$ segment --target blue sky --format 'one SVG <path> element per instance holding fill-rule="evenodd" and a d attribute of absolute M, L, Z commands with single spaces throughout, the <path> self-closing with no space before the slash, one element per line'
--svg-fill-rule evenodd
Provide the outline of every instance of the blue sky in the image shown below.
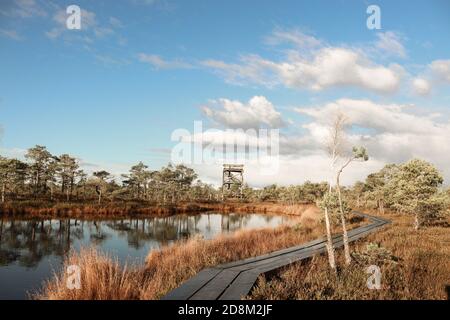
<path fill-rule="evenodd" d="M 211 126 L 231 127 L 221 99 L 242 103 L 245 113 L 253 96 L 263 96 L 285 124 L 281 129 L 287 141 L 309 138 L 308 153 L 286 153 L 283 160 L 290 169 L 302 167 L 300 160 L 311 162 L 320 152 L 310 146 L 323 122 L 318 113 L 325 117 L 330 103 L 346 108 L 355 101 L 369 101 L 374 104 L 361 114 L 357 107 L 348 109 L 360 139 L 368 132 L 375 132 L 371 142 L 373 162 L 363 170 L 356 169 L 349 179 L 361 179 L 368 170 L 376 169 L 388 162 L 402 161 L 412 156 L 423 157 L 436 163 L 448 177 L 450 170 L 444 162 L 439 162 L 438 152 L 449 151 L 438 144 L 449 142 L 450 68 L 450 2 L 446 1 L 242 1 L 181 1 L 167 0 L 73 1 L 7 0 L 0 3 L 0 123 L 3 129 L 0 148 L 4 154 L 21 156 L 23 150 L 36 144 L 46 145 L 53 154 L 70 153 L 80 158 L 86 166 L 106 166 L 117 174 L 140 159 L 155 169 L 169 162 L 170 134 L 177 128 L 192 129 L 194 120 L 203 120 Z M 322 72 L 322 61 L 345 60 L 354 54 L 357 76 Z M 82 30 L 65 30 L 63 18 L 66 6 L 76 3 L 82 10 Z M 366 26 L 367 8 L 372 3 L 381 8 L 381 30 L 369 30 Z M 275 180 L 282 184 L 294 183 L 306 179 L 321 180 L 321 166 L 307 170 L 318 172 L 310 175 L 301 172 L 295 180 L 281 172 Z M 393 130 L 368 119 L 377 115 L 400 120 L 402 125 L 409 121 L 404 130 Z M 425 149 L 413 138 L 424 134 L 411 129 L 417 125 L 424 126 L 426 132 L 433 132 Z M 263 115 L 250 112 L 252 122 L 273 126 Z M 215 169 L 200 171 L 206 181 L 215 182 Z M 250 172 L 250 181 L 258 185 L 274 180 L 259 178 Z M 203 106 L 218 112 L 207 115 Z M 297 109 L 308 108 L 306 113 Z"/>

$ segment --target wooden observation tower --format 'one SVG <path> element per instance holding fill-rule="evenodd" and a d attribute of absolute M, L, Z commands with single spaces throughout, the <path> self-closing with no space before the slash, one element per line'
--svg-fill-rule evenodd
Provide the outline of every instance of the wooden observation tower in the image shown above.
<path fill-rule="evenodd" d="M 222 194 L 222 199 L 224 199 L 225 195 L 230 197 L 237 198 L 241 198 L 242 194 L 242 189 L 244 182 L 243 175 L 244 169 L 244 165 L 228 164 L 223 164 L 223 171 Z"/>

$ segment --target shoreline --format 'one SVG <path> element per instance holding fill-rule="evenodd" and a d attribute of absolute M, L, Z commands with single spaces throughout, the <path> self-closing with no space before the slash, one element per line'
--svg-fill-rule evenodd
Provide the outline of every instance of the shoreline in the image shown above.
<path fill-rule="evenodd" d="M 284 249 L 323 237 L 323 225 L 317 220 L 310 220 L 296 225 L 282 225 L 275 228 L 265 228 L 249 230 L 239 230 L 231 234 L 222 234 L 210 240 L 195 237 L 181 241 L 159 249 L 148 251 L 144 264 L 131 266 L 121 266 L 114 257 L 89 247 L 79 252 L 72 252 L 65 260 L 65 266 L 75 264 L 80 266 L 82 271 L 82 282 L 86 284 L 82 291 L 70 291 L 62 284 L 66 283 L 67 273 L 55 273 L 56 277 L 44 283 L 41 289 L 32 296 L 33 299 L 48 299 L 77 300 L 81 299 L 98 300 L 110 299 L 129 300 L 158 300 L 171 290 L 177 287 L 205 268 L 262 255 L 279 250 Z M 99 274 L 104 276 L 103 281 L 105 285 L 100 293 L 96 286 Z M 349 229 L 365 224 L 366 220 L 349 223 Z M 104 270 L 109 270 L 114 273 L 105 275 Z M 125 278 L 127 281 L 118 281 Z"/>
<path fill-rule="evenodd" d="M 309 203 L 304 203 L 292 205 L 267 202 L 250 202 L 252 203 L 227 201 L 223 202 L 187 202 L 171 205 L 157 205 L 145 203 L 114 203 L 103 204 L 65 203 L 57 203 L 53 204 L 36 202 L 36 204 L 29 205 L 27 201 L 22 202 L 11 202 L 0 205 L 0 218 L 7 218 L 32 219 L 34 218 L 45 219 L 53 219 L 57 218 L 68 219 L 94 219 L 107 218 L 118 219 L 131 217 L 136 218 L 166 217 L 181 214 L 186 214 L 193 215 L 201 213 L 213 211 L 223 213 L 250 213 L 277 214 L 298 216 L 302 216 L 306 213 L 315 218 L 318 213 L 314 208 L 318 208 L 313 204 Z"/>

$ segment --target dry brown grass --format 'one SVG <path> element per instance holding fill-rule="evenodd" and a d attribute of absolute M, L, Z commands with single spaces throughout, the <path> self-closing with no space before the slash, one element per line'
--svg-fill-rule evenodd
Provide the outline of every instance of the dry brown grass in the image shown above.
<path fill-rule="evenodd" d="M 144 267 L 125 270 L 119 266 L 117 262 L 104 255 L 97 253 L 93 250 L 84 250 L 79 253 L 72 253 L 65 262 L 65 266 L 73 264 L 80 266 L 82 275 L 82 290 L 70 290 L 66 288 L 66 275 L 62 273 L 58 274 L 45 284 L 41 292 L 32 297 L 39 299 L 158 299 L 172 289 L 176 287 L 202 269 L 206 267 L 259 255 L 314 239 L 324 234 L 321 223 L 310 218 L 299 224 L 289 226 L 285 225 L 274 229 L 266 229 L 239 231 L 231 235 L 222 235 L 212 240 L 205 240 L 198 238 L 194 238 L 171 245 L 149 254 Z"/>
<path fill-rule="evenodd" d="M 67 203 L 45 204 L 36 206 L 18 203 L 6 203 L 0 206 L 0 215 L 11 217 L 52 219 L 56 217 L 61 218 L 97 218 L 108 217 L 120 218 L 133 216 L 134 217 L 165 216 L 177 214 L 194 213 L 204 212 L 210 210 L 209 208 L 200 204 L 182 203 L 183 204 L 162 206 L 139 204 L 114 203 L 94 205 L 75 203 Z"/>
<path fill-rule="evenodd" d="M 45 219 L 58 218 L 74 218 L 78 219 L 101 218 L 105 217 L 112 218 L 137 217 L 168 216 L 176 214 L 193 214 L 208 211 L 217 211 L 227 213 L 261 213 L 284 214 L 301 216 L 306 219 L 315 220 L 320 216 L 320 211 L 314 204 L 306 204 L 286 205 L 274 203 L 254 203 L 232 202 L 205 203 L 199 202 L 192 203 L 188 202 L 169 205 L 158 205 L 145 202 L 110 202 L 102 204 L 70 203 L 61 202 L 57 203 L 42 201 L 12 201 L 0 205 L 0 216 L 27 218 L 41 218 Z"/>
<path fill-rule="evenodd" d="M 379 262 L 382 272 L 382 290 L 370 290 L 366 288 L 367 275 L 363 264 L 354 263 L 349 267 L 341 269 L 337 276 L 329 269 L 325 255 L 317 256 L 310 260 L 294 264 L 282 270 L 273 278 L 267 280 L 261 277 L 256 287 L 248 298 L 253 299 L 446 299 L 445 285 L 450 285 L 450 228 L 443 226 L 433 226 L 414 231 L 412 217 L 388 213 L 385 217 L 392 220 L 392 224 L 352 245 L 353 252 L 362 252 L 367 243 L 378 243 L 399 258 L 398 264 Z M 259 255 L 308 241 L 323 236 L 324 232 L 317 209 L 306 206 L 289 209 L 301 212 L 300 225 L 248 231 L 241 231 L 231 235 L 224 235 L 212 240 L 204 240 L 196 238 L 180 242 L 149 254 L 144 267 L 124 268 L 111 258 L 91 250 L 84 250 L 79 254 L 74 253 L 65 261 L 65 265 L 76 264 L 81 266 L 83 290 L 68 290 L 65 285 L 66 279 L 64 274 L 60 274 L 44 285 L 43 291 L 33 297 L 41 299 L 157 299 L 206 267 Z M 226 212 L 276 212 L 281 207 L 275 204 L 263 204 L 258 206 L 250 204 L 228 204 L 214 209 Z M 355 218 L 349 229 L 356 227 L 362 223 Z M 338 253 L 338 259 L 342 267 L 342 257 Z"/>
<path fill-rule="evenodd" d="M 323 234 L 322 225 L 315 224 L 310 226 L 303 226 L 299 228 L 285 226 L 274 229 L 270 229 L 247 231 L 240 231 L 231 236 L 220 236 L 215 239 L 208 241 L 193 239 L 171 246 L 160 251 L 153 251 L 148 255 L 146 263 L 146 271 L 148 278 L 143 298 L 148 299 L 157 299 L 172 289 L 178 286 L 204 268 L 228 262 L 256 256 L 273 251 L 302 243 L 316 238 Z"/>
<path fill-rule="evenodd" d="M 325 256 L 319 256 L 310 261 L 294 264 L 284 269 L 273 279 L 267 280 L 261 277 L 257 286 L 248 298 L 253 299 L 446 299 L 445 285 L 450 285 L 450 228 L 435 226 L 422 229 L 416 232 L 413 228 L 413 219 L 408 216 L 389 214 L 387 218 L 393 221 L 392 225 L 388 226 L 374 234 L 357 243 L 353 249 L 359 252 L 363 251 L 367 243 L 378 243 L 400 259 L 397 264 L 393 263 L 379 263 L 382 273 L 381 290 L 369 290 L 366 285 L 368 276 L 365 272 L 366 265 L 354 263 L 349 267 L 341 270 L 338 277 L 330 271 Z"/>
<path fill-rule="evenodd" d="M 318 209 L 316 205 L 307 203 L 295 204 L 291 205 L 267 202 L 250 203 L 236 202 L 227 202 L 223 203 L 201 204 L 209 209 L 224 212 L 255 213 L 275 213 L 280 214 L 295 215 L 304 217 L 306 216 L 314 220 L 318 218 L 321 214 L 320 210 Z"/>
<path fill-rule="evenodd" d="M 96 254 L 90 251 L 72 255 L 66 264 L 76 264 L 81 267 L 82 273 L 91 274 L 105 268 L 112 271 L 101 273 L 111 276 L 98 278 L 89 276 L 83 279 L 83 289 L 76 293 L 71 292 L 66 288 L 64 275 L 59 275 L 44 286 L 42 292 L 34 297 L 41 299 L 97 299 L 110 296 L 115 298 L 132 299 L 159 299 L 169 291 L 178 286 L 204 268 L 210 267 L 218 264 L 248 258 L 295 245 L 321 237 L 324 233 L 323 226 L 317 219 L 310 215 L 305 219 L 298 218 L 303 222 L 298 224 L 281 226 L 274 229 L 266 229 L 239 231 L 231 235 L 222 235 L 212 240 L 204 240 L 200 238 L 194 238 L 171 245 L 160 250 L 150 252 L 148 256 L 144 267 L 136 269 L 129 269 L 126 274 L 113 260 L 102 255 Z M 352 228 L 357 226 L 364 222 L 358 221 L 348 226 Z M 96 288 L 102 282 L 101 294 L 98 294 Z M 113 281 L 110 277 L 122 279 Z M 124 293 L 118 293 L 121 289 Z M 114 292 L 108 293 L 109 289 Z"/>
<path fill-rule="evenodd" d="M 62 271 L 52 279 L 44 284 L 42 291 L 31 295 L 36 299 L 63 300 L 127 300 L 139 298 L 139 288 L 140 284 L 138 281 L 142 276 L 142 272 L 135 268 L 121 267 L 117 260 L 108 256 L 93 249 L 83 249 L 78 253 L 72 252 L 64 262 L 63 270 L 67 270 L 67 266 L 74 265 L 79 266 L 81 271 L 81 289 L 75 289 L 71 290 L 67 288 L 68 273 Z"/>

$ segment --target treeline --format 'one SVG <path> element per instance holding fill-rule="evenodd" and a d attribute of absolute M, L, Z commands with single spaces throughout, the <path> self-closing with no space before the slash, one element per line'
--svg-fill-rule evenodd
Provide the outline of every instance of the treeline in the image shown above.
<path fill-rule="evenodd" d="M 417 230 L 422 224 L 443 218 L 449 213 L 450 199 L 450 188 L 444 189 L 443 184 L 444 180 L 441 174 L 433 164 L 418 159 L 414 159 L 402 164 L 391 164 L 387 165 L 378 172 L 370 174 L 364 182 L 356 182 L 353 187 L 347 190 L 347 196 L 353 206 L 377 209 L 381 215 L 388 209 L 395 212 L 411 214 L 415 215 L 415 226 Z"/>
<path fill-rule="evenodd" d="M 103 201 L 129 200 L 152 201 L 160 204 L 173 203 L 181 201 L 207 199 L 216 199 L 218 192 L 212 186 L 197 180 L 197 175 L 194 170 L 183 165 L 174 166 L 170 165 L 154 172 L 141 162 L 131 167 L 128 174 L 122 176 L 119 183 L 111 173 L 103 170 L 94 172 L 90 175 L 81 169 L 78 159 L 67 154 L 56 156 L 50 153 L 45 146 L 38 145 L 27 150 L 25 161 L 0 157 L 0 175 L 1 201 L 14 200 L 28 200 L 32 199 L 52 201 L 87 201 L 94 200 L 99 203 Z"/>
<path fill-rule="evenodd" d="M 46 147 L 38 145 L 27 150 L 25 161 L 0 157 L 0 177 L 1 201 L 35 199 L 60 202 L 80 202 L 93 201 L 100 203 L 107 201 L 143 201 L 158 204 L 174 204 L 185 201 L 218 201 L 222 199 L 222 190 L 198 180 L 198 176 L 194 170 L 183 165 L 169 165 L 159 170 L 151 170 L 141 162 L 131 167 L 128 174 L 122 175 L 119 182 L 108 172 L 103 170 L 94 172 L 89 175 L 81 169 L 78 159 L 67 154 L 56 156 L 51 154 Z M 439 171 L 430 163 L 418 159 L 414 159 L 402 164 L 388 164 L 378 172 L 370 174 L 363 182 L 358 182 L 350 187 L 342 187 L 342 194 L 346 207 L 357 207 L 377 209 L 382 215 L 387 208 L 392 211 L 415 214 L 417 226 L 430 218 L 441 216 L 449 208 L 450 189 L 443 190 L 443 178 Z M 272 185 L 259 189 L 252 188 L 245 184 L 241 191 L 241 200 L 250 202 L 269 201 L 293 204 L 304 202 L 319 203 L 327 197 L 329 186 L 328 182 L 315 183 L 308 181 L 301 185 L 282 186 Z"/>
<path fill-rule="evenodd" d="M 310 203 L 315 203 L 325 195 L 329 187 L 328 182 L 315 183 L 307 181 L 301 185 L 279 186 L 273 184 L 260 189 L 255 189 L 245 185 L 242 191 L 242 198 L 249 201 L 269 201 L 280 202 L 288 204 L 294 204 L 303 202 Z"/>
<path fill-rule="evenodd" d="M 202 182 L 194 170 L 183 165 L 169 165 L 159 170 L 151 170 L 141 162 L 131 167 L 128 174 L 122 175 L 118 182 L 112 174 L 104 170 L 94 172 L 90 175 L 80 168 L 80 163 L 76 158 L 68 154 L 64 154 L 57 156 L 50 153 L 45 146 L 38 145 L 27 150 L 24 161 L 0 156 L 0 177 L 1 201 L 14 200 L 43 200 L 59 202 L 94 201 L 101 203 L 105 201 L 129 201 L 133 200 L 146 201 L 158 204 L 172 204 L 183 201 L 218 201 L 222 199 L 222 190 Z M 270 201 L 288 203 L 308 202 L 313 203 L 324 195 L 328 187 L 328 183 L 313 183 L 308 181 L 301 185 L 282 187 L 271 185 L 262 189 L 255 189 L 246 185 L 242 188 L 240 199 L 247 201 Z"/>
<path fill-rule="evenodd" d="M 443 188 L 444 179 L 440 172 L 430 163 L 418 159 L 414 159 L 402 164 L 388 164 L 379 171 L 371 174 L 363 181 L 359 181 L 349 187 L 341 187 L 345 208 L 367 208 L 376 210 L 383 215 L 387 209 L 393 212 L 411 214 L 415 215 L 416 228 L 427 222 L 438 220 L 447 216 L 450 203 L 450 188 Z M 243 191 L 244 198 L 251 201 L 275 201 L 290 204 L 305 202 L 320 203 L 328 193 L 329 187 L 328 182 L 314 183 L 308 181 L 301 185 L 281 186 L 271 185 L 259 190 L 245 187 Z M 338 207 L 337 203 L 332 204 L 328 203 L 331 213 L 337 215 Z"/>

